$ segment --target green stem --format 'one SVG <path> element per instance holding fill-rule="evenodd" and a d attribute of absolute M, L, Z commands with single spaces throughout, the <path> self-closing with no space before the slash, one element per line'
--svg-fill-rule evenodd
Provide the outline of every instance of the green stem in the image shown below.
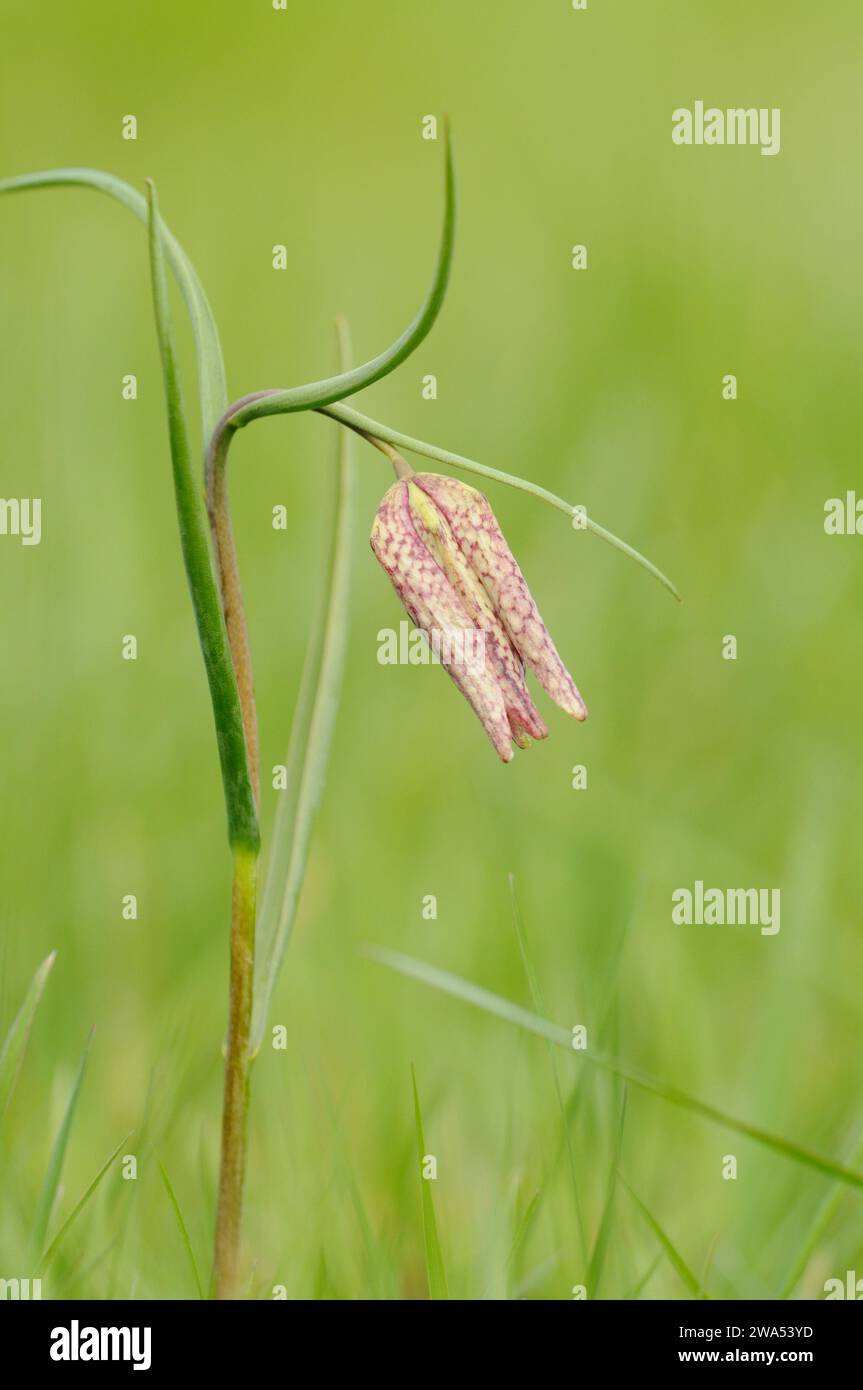
<path fill-rule="evenodd" d="M 251 653 L 238 562 L 230 514 L 227 483 L 227 454 L 233 430 L 224 430 L 213 433 L 213 451 L 208 451 L 206 471 L 207 509 L 218 569 L 222 608 L 238 691 L 251 784 L 256 807 L 260 799 L 259 743 Z"/>
<path fill-rule="evenodd" d="M 239 846 L 234 852 L 229 998 L 229 1021 L 225 1061 L 221 1156 L 214 1253 L 214 1291 L 217 1299 L 234 1299 L 239 1295 L 239 1261 L 242 1203 L 246 1164 L 251 1025 L 253 993 L 257 854 Z"/>

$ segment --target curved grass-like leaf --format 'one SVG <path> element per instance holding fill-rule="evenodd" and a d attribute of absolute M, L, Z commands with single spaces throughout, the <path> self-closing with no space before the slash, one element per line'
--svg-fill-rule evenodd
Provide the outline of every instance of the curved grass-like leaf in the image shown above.
<path fill-rule="evenodd" d="M 451 467 L 481 476 L 525 492 L 552 506 L 569 517 L 575 528 L 589 531 L 626 555 L 651 574 L 680 602 L 681 596 L 673 582 L 656 566 L 637 550 L 592 519 L 582 508 L 576 507 L 539 485 L 483 464 L 395 430 L 340 403 L 323 407 L 319 411 L 362 434 L 370 434 L 395 446 L 441 462 Z"/>
<path fill-rule="evenodd" d="M 626 1092 L 624 1088 L 619 1122 L 616 1133 L 614 1154 L 609 1172 L 605 1200 L 597 1234 L 587 1274 L 587 1287 L 590 1299 L 598 1299 L 602 1274 L 610 1242 L 613 1223 L 616 1183 L 621 1152 L 626 1111 Z"/>
<path fill-rule="evenodd" d="M 365 363 L 336 375 L 297 387 L 255 393 L 255 399 L 238 409 L 231 418 L 232 427 L 240 427 L 264 415 L 312 409 L 345 398 L 382 378 L 403 362 L 430 332 L 442 305 L 451 269 L 455 235 L 456 191 L 451 137 L 447 121 L 444 130 L 445 160 L 445 203 L 442 234 L 434 280 L 425 301 L 411 323 L 387 349 Z M 195 335 L 197 353 L 204 439 L 208 441 L 228 406 L 223 357 L 218 333 L 210 306 L 191 261 L 172 233 L 164 228 L 165 253 L 185 299 Z M 101 170 L 71 167 L 36 172 L 0 180 L 0 194 L 65 185 L 89 187 L 113 197 L 146 224 L 148 220 L 147 200 L 127 183 Z"/>
<path fill-rule="evenodd" d="M 0 1122 L 3 1117 L 13 1094 L 23 1060 L 33 1021 L 48 976 L 56 958 L 56 952 L 51 952 L 35 973 L 19 1012 L 13 1020 L 0 1051 Z"/>
<path fill-rule="evenodd" d="M 618 1179 L 628 1192 L 657 1239 L 673 1267 L 692 1295 L 695 1300 L 705 1300 L 708 1296 L 701 1288 L 698 1280 L 656 1219 L 619 1172 Z"/>
<path fill-rule="evenodd" d="M 67 1233 L 100 1184 L 123 1147 L 131 1136 L 131 1130 L 119 1143 L 99 1170 L 78 1201 L 40 1260 L 37 1274 L 42 1275 L 48 1267 Z"/>
<path fill-rule="evenodd" d="M 189 1233 L 173 1187 L 164 1166 L 159 1161 L 159 1171 L 170 1201 L 181 1238 L 191 1269 L 199 1299 L 203 1301 L 205 1297 Z"/>
<path fill-rule="evenodd" d="M 65 1155 L 80 1094 L 93 1036 L 91 1029 L 81 1058 L 63 1119 L 50 1154 L 48 1165 L 40 1192 L 31 1237 L 31 1251 L 34 1265 L 44 1247 L 48 1225 L 59 1187 Z"/>
<path fill-rule="evenodd" d="M 451 268 L 455 237 L 456 193 L 451 139 L 448 122 L 445 127 L 445 204 L 442 234 L 434 280 L 425 301 L 413 321 L 385 351 L 361 365 L 332 377 L 294 388 L 263 391 L 231 413 L 229 422 L 233 428 L 241 428 L 255 419 L 269 415 L 316 409 L 356 393 L 390 373 L 413 353 L 430 331 L 438 315 L 445 296 Z"/>
<path fill-rule="evenodd" d="M 576 1161 L 570 1130 L 569 1118 L 560 1082 L 557 1061 L 552 1045 L 549 1041 L 547 1044 L 555 1092 L 561 1119 L 561 1136 L 567 1155 L 577 1223 L 583 1261 L 588 1262 L 587 1238 L 581 1200 Z M 546 1011 L 539 981 L 530 956 L 526 932 L 516 891 L 514 874 L 509 874 L 509 885 L 514 927 L 518 945 L 534 1008 L 541 1015 Z"/>
<path fill-rule="evenodd" d="M 780 1300 L 790 1299 L 799 1282 L 802 1278 L 819 1243 L 823 1238 L 837 1214 L 846 1195 L 843 1185 L 838 1185 L 826 1195 L 816 1214 L 778 1296 Z M 854 1148 L 850 1156 L 850 1163 L 855 1166 L 863 1162 L 863 1139 Z"/>
<path fill-rule="evenodd" d="M 175 493 L 183 557 L 211 694 L 224 789 L 231 843 L 256 850 L 261 842 L 246 749 L 242 712 L 221 602 L 212 567 L 208 526 L 202 494 L 195 480 L 173 338 L 162 247 L 161 224 L 154 184 L 148 184 L 150 262 L 153 300 L 164 382 Z"/>
<path fill-rule="evenodd" d="M 228 403 L 224 364 L 218 331 L 209 303 L 191 261 L 173 234 L 163 224 L 163 239 L 166 256 L 186 303 L 194 333 L 197 354 L 201 410 L 204 439 L 208 438 Z M 0 194 L 59 186 L 75 186 L 86 187 L 105 193 L 127 208 L 146 226 L 149 218 L 147 198 L 124 181 L 100 170 L 85 168 L 58 168 L 0 180 Z"/>
<path fill-rule="evenodd" d="M 429 1294 L 431 1300 L 449 1300 L 449 1295 L 443 1259 L 438 1235 L 434 1204 L 430 1183 L 422 1174 L 426 1152 L 415 1068 L 412 1063 L 411 1069 L 421 1195 L 425 1255 Z"/>
<path fill-rule="evenodd" d="M 740 1134 L 784 1157 L 858 1189 L 863 1189 L 863 1174 L 754 1125 L 736 1118 L 626 1063 L 591 1049 L 573 1052 L 569 1031 L 485 989 L 439 968 L 385 948 L 368 948 L 368 956 L 402 974 L 426 984 L 566 1049 L 572 1056 L 585 1061 L 677 1107 L 691 1111 Z"/>

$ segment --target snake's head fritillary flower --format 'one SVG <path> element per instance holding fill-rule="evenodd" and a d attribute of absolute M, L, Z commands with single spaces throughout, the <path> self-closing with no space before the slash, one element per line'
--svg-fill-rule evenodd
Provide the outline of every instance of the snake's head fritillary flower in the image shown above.
<path fill-rule="evenodd" d="M 565 711 L 580 721 L 587 717 L 586 705 L 558 653 L 487 499 L 477 490 L 453 478 L 434 474 L 414 474 L 395 483 L 385 495 L 375 516 L 370 546 L 390 579 L 409 617 L 431 642 L 434 651 L 479 718 L 503 762 L 512 760 L 512 742 L 521 748 L 549 733 L 525 685 L 525 665 L 529 666 L 548 695 Z"/>

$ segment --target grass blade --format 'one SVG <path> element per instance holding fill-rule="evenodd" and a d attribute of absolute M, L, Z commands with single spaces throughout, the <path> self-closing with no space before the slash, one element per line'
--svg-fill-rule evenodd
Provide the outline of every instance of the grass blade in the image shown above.
<path fill-rule="evenodd" d="M 430 331 L 441 309 L 448 284 L 454 248 L 456 206 L 455 175 L 449 126 L 447 122 L 444 133 L 445 199 L 443 225 L 434 280 L 425 301 L 414 319 L 398 338 L 382 353 L 358 367 L 343 371 L 337 376 L 290 389 L 269 391 L 238 408 L 231 418 L 231 424 L 239 429 L 253 420 L 267 415 L 319 408 L 353 394 L 386 376 L 412 354 Z"/>
<path fill-rule="evenodd" d="M 584 1060 L 677 1107 L 689 1110 L 749 1138 L 784 1157 L 848 1185 L 863 1189 L 863 1174 L 745 1121 L 741 1121 L 706 1103 L 629 1065 L 596 1051 L 572 1052 L 570 1035 L 566 1030 L 487 990 L 441 969 L 388 949 L 370 948 L 367 953 L 373 959 L 405 975 L 479 1008 L 485 1012 L 563 1047 L 572 1055 Z"/>
<path fill-rule="evenodd" d="M 122 1148 L 131 1136 L 131 1130 L 120 1142 L 100 1169 L 77 1203 L 42 1257 L 37 1272 L 40 1276 L 46 1270 L 67 1233 L 72 1225 L 95 1192 Z"/>
<path fill-rule="evenodd" d="M 199 1299 L 204 1301 L 205 1297 L 187 1226 L 184 1219 L 174 1190 L 164 1166 L 159 1162 L 159 1170 L 173 1210 L 182 1242 L 188 1258 Z"/>
<path fill-rule="evenodd" d="M 332 1146 L 336 1169 L 345 1185 L 358 1223 L 368 1270 L 369 1296 L 372 1300 L 385 1301 L 395 1297 L 392 1269 L 376 1237 L 362 1193 L 360 1182 L 350 1158 L 352 1150 L 344 1131 L 340 1117 L 325 1079 L 319 1074 L 318 1087 L 323 1097 L 332 1128 L 333 1141 Z"/>
<path fill-rule="evenodd" d="M 313 622 L 307 648 L 299 700 L 292 726 L 287 762 L 287 787 L 279 801 L 257 930 L 258 941 L 251 1041 L 252 1056 L 256 1055 L 262 1043 L 271 1002 L 293 926 L 304 877 L 314 819 L 322 793 L 341 690 L 349 623 L 350 579 L 356 479 L 352 434 L 342 429 L 338 443 L 337 475 L 329 553 L 320 613 Z M 340 359 L 343 365 L 351 358 L 347 324 L 339 321 Z"/>
<path fill-rule="evenodd" d="M 507 1260 L 507 1274 L 513 1268 L 535 1223 L 542 1197 L 542 1192 L 538 1191 L 532 1197 L 519 1223 L 513 1238 Z"/>
<path fill-rule="evenodd" d="M 609 1173 L 606 1197 L 598 1231 L 587 1274 L 587 1289 L 589 1297 L 593 1300 L 598 1299 L 603 1267 L 610 1240 L 614 1216 L 614 1203 L 617 1175 L 621 1152 L 626 1110 L 626 1092 L 624 1088 L 619 1124 L 617 1128 L 614 1153 Z"/>
<path fill-rule="evenodd" d="M 844 1187 L 839 1184 L 832 1192 L 827 1194 L 817 1212 L 803 1244 L 781 1291 L 778 1297 L 782 1300 L 789 1299 L 803 1276 L 815 1249 L 834 1219 L 846 1194 Z M 856 1166 L 863 1161 L 863 1140 L 853 1150 L 850 1162 Z"/>
<path fill-rule="evenodd" d="M 163 239 L 167 258 L 185 301 L 194 333 L 197 357 L 202 422 L 204 438 L 208 438 L 228 404 L 224 364 L 220 341 L 213 314 L 200 281 L 189 258 L 178 241 L 168 229 L 163 226 Z M 127 208 L 146 226 L 148 220 L 147 199 L 129 184 L 103 171 L 86 168 L 59 168 L 0 180 L 0 194 L 59 186 L 87 187 L 108 195 Z"/>
<path fill-rule="evenodd" d="M 551 1044 L 547 1044 L 556 1096 L 561 1117 L 562 1135 L 567 1154 L 577 1223 L 583 1260 L 587 1260 L 587 1239 L 580 1196 L 580 1192 L 567 1108 L 563 1096 L 556 1059 Z M 514 875 L 510 874 L 509 880 L 514 926 L 523 965 L 535 1009 L 542 1015 L 546 1011 L 540 985 L 529 954 L 526 933 L 515 888 Z"/>
<path fill-rule="evenodd" d="M 3 1117 L 11 1099 L 21 1068 L 34 1017 L 46 982 L 56 958 L 56 952 L 51 952 L 38 968 L 28 988 L 25 998 L 6 1035 L 0 1055 L 0 1122 Z"/>
<path fill-rule="evenodd" d="M 34 1265 L 44 1247 L 48 1225 L 59 1187 L 65 1155 L 78 1102 L 93 1036 L 91 1028 L 81 1059 L 63 1119 L 52 1149 L 39 1197 L 31 1237 L 31 1254 Z"/>
<path fill-rule="evenodd" d="M 636 1300 L 647 1285 L 655 1272 L 662 1258 L 661 1254 L 657 1254 L 655 1258 L 649 1266 L 645 1273 L 637 1282 L 630 1291 L 623 1295 L 623 1301 L 632 1301 Z"/>
<path fill-rule="evenodd" d="M 662 1228 L 645 1205 L 622 1176 L 618 1174 L 619 1179 L 630 1195 L 659 1242 L 670 1262 L 692 1295 L 695 1300 L 705 1300 L 709 1296 L 701 1290 L 699 1282 Z"/>
<path fill-rule="evenodd" d="M 425 1178 L 422 1173 L 426 1152 L 421 1113 L 415 1070 L 412 1064 L 412 1080 L 420 1178 L 424 1242 L 429 1293 L 430 1300 L 448 1300 L 449 1296 L 443 1260 L 439 1241 L 430 1179 Z"/>

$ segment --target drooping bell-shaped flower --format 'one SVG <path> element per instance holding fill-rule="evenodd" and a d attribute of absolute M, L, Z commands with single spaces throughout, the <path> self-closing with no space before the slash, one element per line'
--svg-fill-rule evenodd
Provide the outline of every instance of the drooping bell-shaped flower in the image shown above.
<path fill-rule="evenodd" d="M 390 578 L 408 614 L 431 643 L 434 652 L 475 711 L 503 762 L 511 761 L 513 740 L 521 748 L 548 735 L 547 729 L 527 689 L 524 676 L 525 664 L 533 671 L 546 693 L 564 710 L 580 721 L 587 717 L 586 706 L 562 662 L 488 502 L 480 492 L 458 480 L 437 474 L 414 474 L 395 483 L 387 492 L 376 514 L 371 536 L 371 548 Z"/>

